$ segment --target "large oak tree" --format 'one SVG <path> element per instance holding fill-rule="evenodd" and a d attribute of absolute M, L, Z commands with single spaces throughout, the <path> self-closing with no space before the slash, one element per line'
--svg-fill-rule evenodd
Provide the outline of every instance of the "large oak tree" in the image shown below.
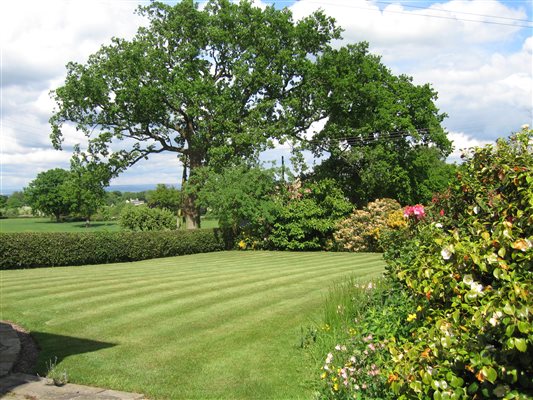
<path fill-rule="evenodd" d="M 316 107 L 320 89 L 316 81 L 316 59 L 329 48 L 330 41 L 339 37 L 340 31 L 331 19 L 318 12 L 297 22 L 293 21 L 290 10 L 277 10 L 271 6 L 261 9 L 244 0 L 237 5 L 227 0 L 210 0 L 202 10 L 191 0 L 184 0 L 173 6 L 155 2 L 138 10 L 149 19 L 149 26 L 140 28 L 132 40 L 115 39 L 90 57 L 85 64 L 68 63 L 65 84 L 53 92 L 58 106 L 51 120 L 53 131 L 51 138 L 55 148 L 61 148 L 64 123 L 72 123 L 89 137 L 87 152 L 95 160 L 107 164 L 115 174 L 155 153 L 176 152 L 184 166 L 183 179 L 184 184 L 202 165 L 217 169 L 238 159 L 258 157 L 259 152 L 272 145 L 272 139 L 283 140 L 305 132 L 314 121 L 323 117 L 323 110 Z M 184 199 L 183 209 L 188 228 L 198 227 L 200 220 L 193 190 Z"/>
<path fill-rule="evenodd" d="M 362 206 L 378 198 L 388 197 L 396 199 L 403 204 L 430 201 L 432 193 L 445 188 L 453 173 L 453 166 L 447 165 L 444 161 L 453 149 L 441 124 L 446 115 L 440 112 L 435 103 L 438 95 L 429 84 L 416 85 L 409 76 L 393 74 L 381 61 L 380 57 L 369 53 L 368 44 L 364 42 L 325 52 L 317 61 L 317 68 L 322 86 L 322 94 L 317 96 L 326 116 L 323 126 L 305 146 L 317 155 L 325 158 L 321 165 L 315 167 L 314 174 L 315 179 L 334 178 L 353 203 Z"/>

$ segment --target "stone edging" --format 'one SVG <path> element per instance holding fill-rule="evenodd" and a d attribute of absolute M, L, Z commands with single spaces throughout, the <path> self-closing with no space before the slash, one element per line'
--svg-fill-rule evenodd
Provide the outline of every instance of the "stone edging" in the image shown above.
<path fill-rule="evenodd" d="M 10 373 L 18 358 L 21 348 L 20 341 L 16 332 L 11 325 L 0 321 L 0 377 L 4 376 Z"/>

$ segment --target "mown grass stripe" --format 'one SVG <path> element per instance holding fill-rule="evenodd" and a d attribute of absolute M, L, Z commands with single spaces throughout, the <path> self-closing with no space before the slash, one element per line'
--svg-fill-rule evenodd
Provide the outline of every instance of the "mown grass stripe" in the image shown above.
<path fill-rule="evenodd" d="M 179 285 L 172 291 L 164 291 L 160 289 L 172 287 L 172 283 L 166 283 L 136 292 L 134 301 L 128 294 L 118 301 L 105 301 L 105 305 L 91 309 L 91 314 L 96 314 L 102 319 L 114 317 L 116 311 L 120 310 L 119 320 L 129 318 L 130 314 L 135 312 L 140 307 L 150 311 L 150 315 L 157 315 L 155 309 L 172 309 L 179 305 L 184 306 L 183 299 L 188 300 L 189 307 L 198 307 L 203 306 L 204 300 L 209 304 L 222 301 L 228 297 L 230 298 L 267 291 L 272 287 L 283 287 L 286 283 L 301 281 L 304 276 L 311 275 L 311 279 L 324 274 L 328 267 L 323 265 L 295 272 L 284 270 L 279 273 L 266 274 L 259 279 L 244 277 L 240 279 L 235 277 L 229 278 L 222 282 L 218 279 L 207 282 L 207 285 L 194 285 L 190 290 L 185 290 Z M 354 269 L 350 264 L 341 268 L 337 266 L 337 271 L 342 271 L 347 274 Z M 68 302 L 63 307 L 70 308 L 72 303 Z M 76 319 L 84 319 L 85 315 L 81 314 Z M 370 264 L 366 269 L 371 268 Z"/>
<path fill-rule="evenodd" d="M 381 256 L 373 254 L 246 252 L 223 252 L 119 264 L 13 271 L 4 271 L 2 277 L 4 318 L 23 324 L 43 339 L 40 366 L 58 354 L 61 368 L 66 368 L 75 382 L 129 391 L 139 391 L 154 399 L 183 398 L 277 398 L 289 399 L 310 397 L 311 393 L 305 386 L 306 374 L 301 353 L 296 348 L 301 326 L 320 313 L 325 294 L 333 281 L 350 275 L 371 276 L 384 272 Z M 115 344 L 97 351 L 84 350 L 86 340 Z M 76 338 L 71 344 L 69 337 Z"/>

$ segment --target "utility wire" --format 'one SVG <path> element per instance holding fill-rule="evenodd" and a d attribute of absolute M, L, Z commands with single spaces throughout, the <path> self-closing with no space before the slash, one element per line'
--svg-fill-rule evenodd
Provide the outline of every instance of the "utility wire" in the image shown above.
<path fill-rule="evenodd" d="M 476 16 L 492 18 L 510 20 L 524 22 L 529 23 L 533 23 L 532 20 L 507 17 L 491 15 L 474 13 L 461 11 L 438 9 L 431 8 L 431 9 L 433 11 L 446 12 L 444 13 L 462 14 Z M 430 8 L 426 7 L 418 6 L 413 5 L 401 4 L 402 7 L 420 9 L 428 10 Z M 373 3 L 388 5 L 394 5 L 399 3 L 386 2 L 384 1 L 373 1 Z"/>
<path fill-rule="evenodd" d="M 387 13 L 392 13 L 413 16 L 433 18 L 453 20 L 457 21 L 490 24 L 508 26 L 526 28 L 531 28 L 531 26 L 527 25 L 516 24 L 510 23 L 491 21 L 483 21 L 471 19 L 458 18 L 456 17 L 439 15 L 423 14 L 417 14 L 404 11 L 390 10 L 381 10 L 372 8 L 356 6 L 357 5 L 344 5 L 341 7 L 347 8 L 358 9 L 372 11 L 381 13 L 384 15 Z M 308 0 L 307 2 L 313 4 L 322 5 L 326 5 L 339 6 L 333 3 L 328 3 Z"/>
<path fill-rule="evenodd" d="M 306 3 L 315 4 L 321 6 L 332 6 L 345 8 L 358 9 L 378 12 L 384 14 L 391 13 L 431 18 L 446 19 L 464 22 L 472 22 L 477 23 L 499 25 L 526 28 L 530 28 L 533 26 L 518 24 L 501 22 L 459 18 L 450 16 L 426 14 L 418 14 L 405 11 L 393 10 L 383 10 L 353 5 L 343 5 L 332 2 L 318 1 L 307 0 Z M 501 18 L 515 20 L 512 18 L 483 15 L 482 14 L 470 13 L 465 12 L 462 14 L 469 14 L 475 16 L 495 18 Z M 291 1 L 285 1 L 273 1 L 269 4 L 292 3 Z M 425 9 L 429 11 L 446 11 L 444 10 L 439 10 L 420 7 L 421 9 Z M 533 25 L 533 21 L 527 20 L 517 20 L 518 21 L 525 22 Z M 462 13 L 462 12 L 447 11 L 451 13 Z M 526 0 L 527 3 L 532 0 Z M 387 4 L 394 4 L 392 3 L 384 3 Z M 405 7 L 409 7 L 406 4 Z"/>

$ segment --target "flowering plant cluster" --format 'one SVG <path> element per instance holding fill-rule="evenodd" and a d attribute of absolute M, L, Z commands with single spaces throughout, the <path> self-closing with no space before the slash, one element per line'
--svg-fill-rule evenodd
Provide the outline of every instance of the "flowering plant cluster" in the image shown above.
<path fill-rule="evenodd" d="M 407 226 L 406 222 L 401 217 L 401 206 L 397 201 L 390 199 L 378 199 L 370 203 L 362 210 L 355 210 L 350 216 L 339 223 L 336 230 L 333 234 L 336 246 L 345 251 L 361 252 L 364 251 L 382 251 L 382 245 L 381 240 L 389 230 L 401 229 Z"/>
<path fill-rule="evenodd" d="M 330 312 L 326 311 L 327 319 L 329 323 L 319 335 L 318 342 L 327 343 L 321 356 L 319 393 L 316 398 L 325 399 L 396 399 L 395 395 L 389 388 L 386 370 L 392 359 L 387 348 L 392 337 L 405 335 L 405 320 L 412 305 L 411 301 L 404 292 L 392 287 L 390 281 L 381 279 L 370 283 L 348 282 L 339 292 L 339 288 L 329 295 Z"/>
<path fill-rule="evenodd" d="M 393 361 L 387 371 L 389 383 L 397 398 L 470 399 L 492 398 L 525 399 L 533 397 L 533 275 L 533 130 L 523 130 L 506 141 L 500 139 L 495 146 L 473 149 L 465 156 L 466 161 L 459 169 L 457 179 L 446 193 L 438 197 L 429 211 L 431 217 L 411 226 L 400 246 L 386 253 L 390 273 L 417 304 L 404 320 L 410 334 L 392 340 L 388 347 Z"/>
<path fill-rule="evenodd" d="M 404 218 L 413 218 L 417 220 L 422 220 L 425 216 L 425 209 L 423 205 L 418 204 L 413 206 L 408 206 L 404 208 Z"/>

